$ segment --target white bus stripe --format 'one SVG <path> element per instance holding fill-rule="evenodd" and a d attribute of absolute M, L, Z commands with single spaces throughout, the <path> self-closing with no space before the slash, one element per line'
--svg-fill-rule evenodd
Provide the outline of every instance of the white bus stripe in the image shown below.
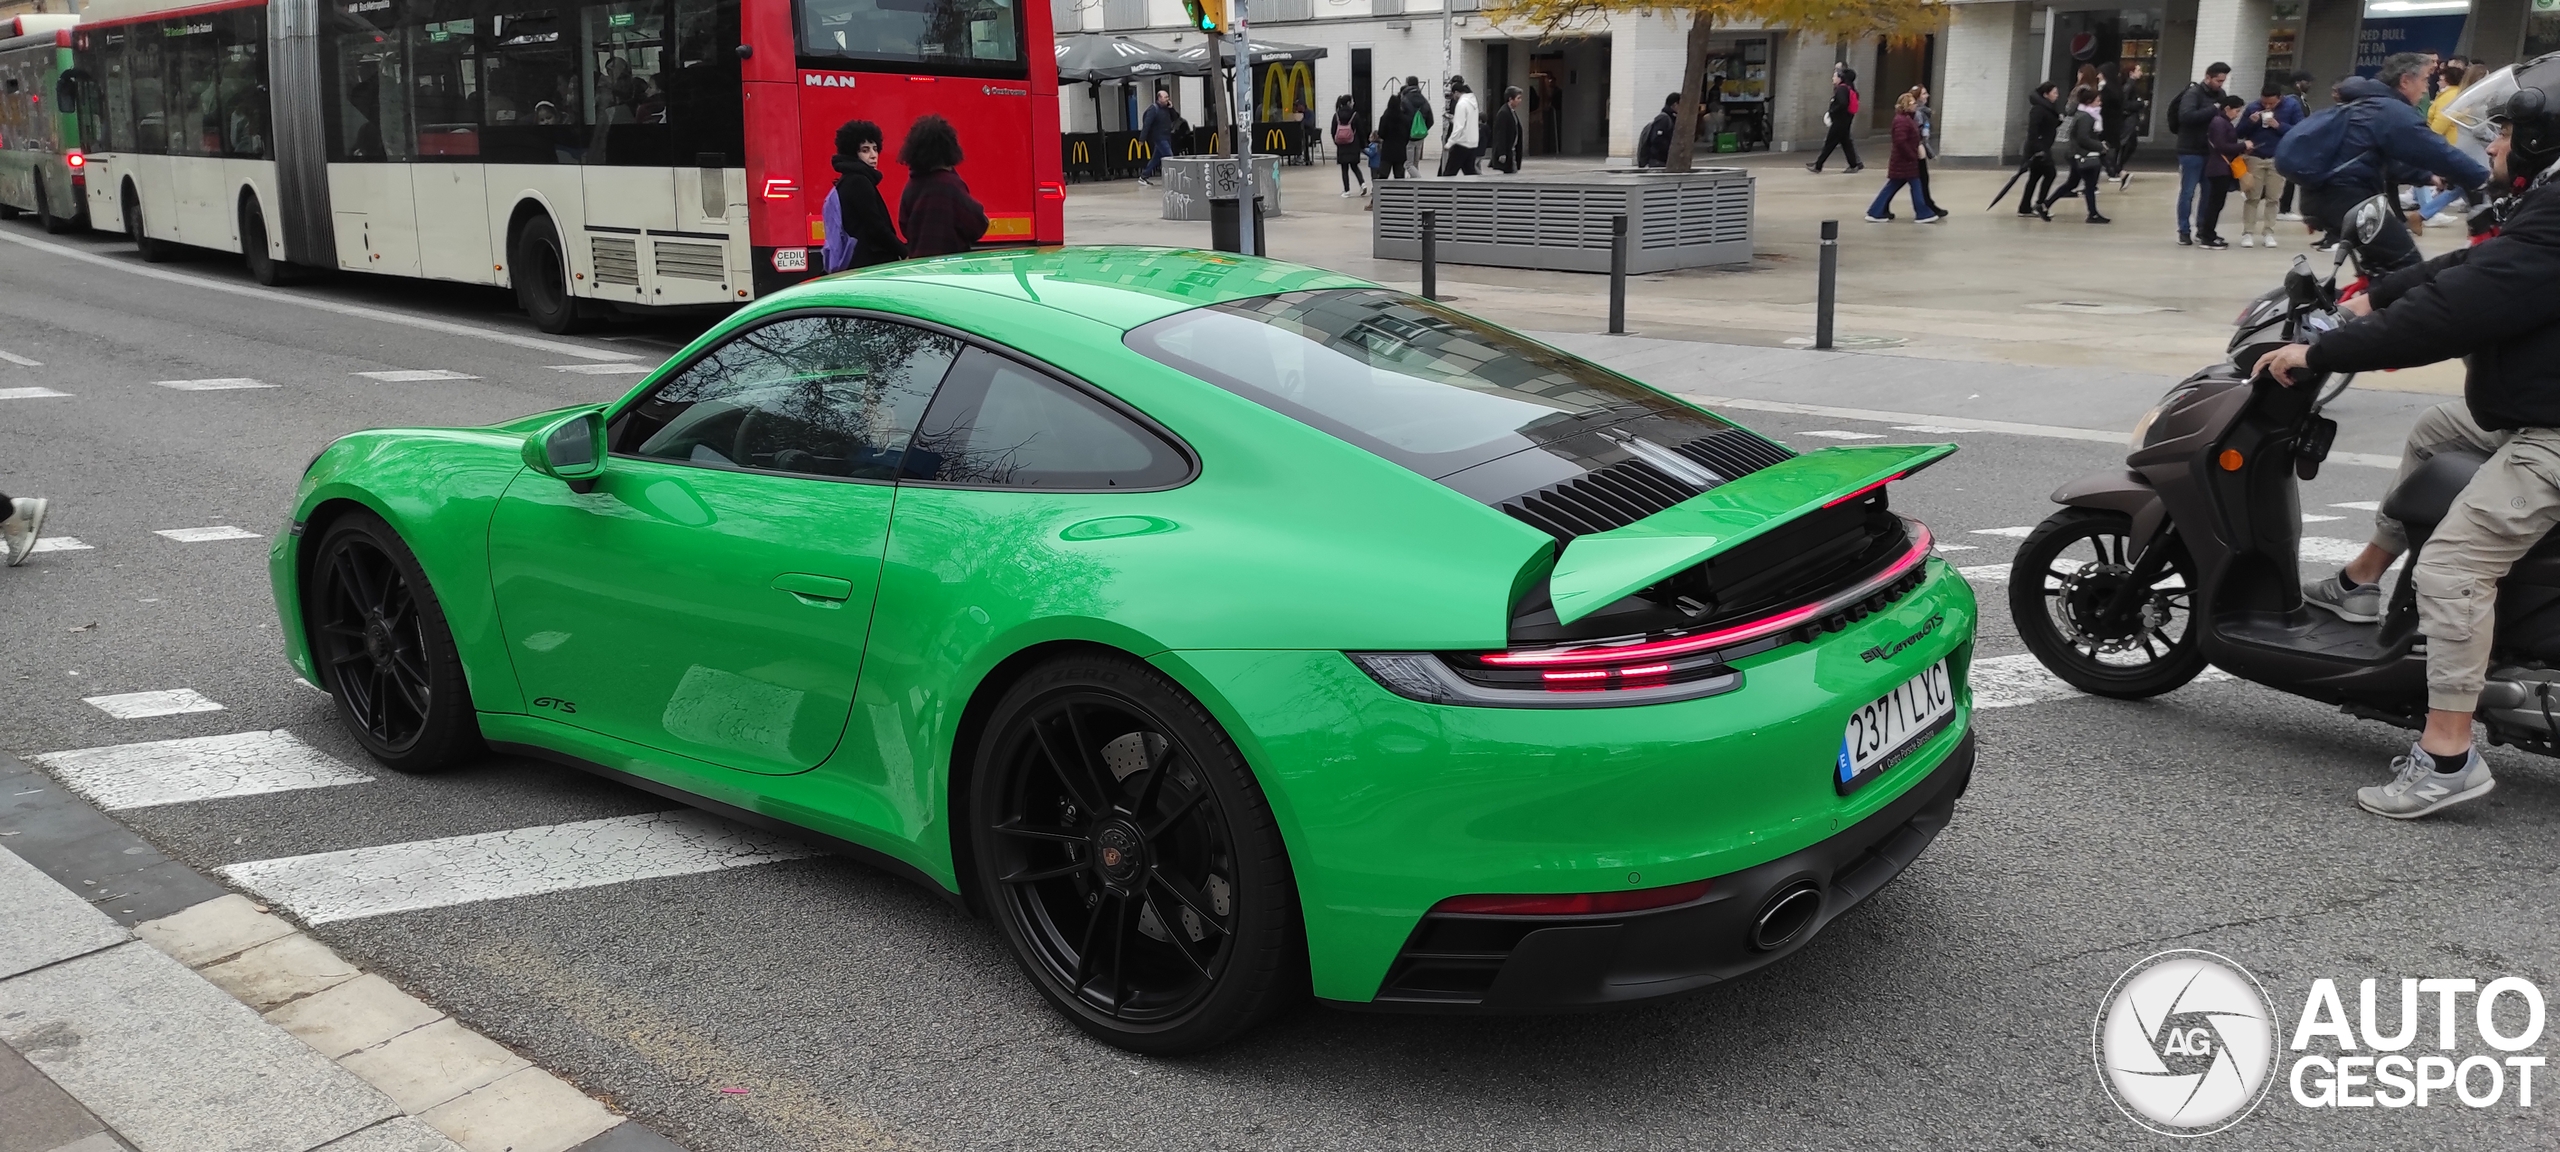
<path fill-rule="evenodd" d="M 546 352 L 599 361 L 633 360 L 633 354 L 598 349 L 576 344 L 320 298 L 216 281 L 121 260 L 1 231 L 0 240 L 130 274 L 278 304 L 289 305 Z"/>
<path fill-rule="evenodd" d="M 117 810 L 366 782 L 372 779 L 315 749 L 283 729 L 140 743 L 37 754 L 29 758 L 51 769 L 63 783 L 104 809 Z"/>
<path fill-rule="evenodd" d="M 241 863 L 218 869 L 218 875 L 315 924 L 601 886 L 636 880 L 693 874 L 819 855 L 819 850 L 691 810 L 677 810 Z"/>

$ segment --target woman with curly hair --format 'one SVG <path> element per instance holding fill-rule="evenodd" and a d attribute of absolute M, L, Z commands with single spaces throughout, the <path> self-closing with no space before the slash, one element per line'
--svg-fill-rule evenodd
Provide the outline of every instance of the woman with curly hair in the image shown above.
<path fill-rule="evenodd" d="M 946 119 L 931 113 L 918 118 L 909 128 L 898 157 L 910 174 L 901 200 L 899 226 L 906 237 L 908 257 L 927 257 L 968 251 L 988 231 L 988 217 L 955 170 L 964 157 L 954 129 Z"/>

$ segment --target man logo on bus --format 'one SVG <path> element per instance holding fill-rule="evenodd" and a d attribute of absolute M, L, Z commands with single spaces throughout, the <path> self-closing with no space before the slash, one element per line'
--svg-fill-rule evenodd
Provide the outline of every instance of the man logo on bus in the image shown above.
<path fill-rule="evenodd" d="M 804 86 L 835 88 L 856 88 L 856 77 L 850 74 L 834 73 L 817 73 L 813 72 L 804 74 Z"/>

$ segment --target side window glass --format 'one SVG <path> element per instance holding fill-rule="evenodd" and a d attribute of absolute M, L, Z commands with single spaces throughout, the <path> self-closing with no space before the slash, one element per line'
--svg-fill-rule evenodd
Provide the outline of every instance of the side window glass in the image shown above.
<path fill-rule="evenodd" d="M 706 465 L 839 478 L 889 479 L 895 477 L 917 420 L 962 346 L 947 336 L 900 324 L 857 317 L 811 316 L 785 319 L 739 334 L 642 398 L 618 418 L 611 443 L 623 454 Z"/>
<path fill-rule="evenodd" d="M 1096 489 L 1163 486 L 1179 482 L 1188 473 L 1188 464 L 1171 445 L 1086 394 L 1001 356 L 974 347 L 963 353 L 924 419 L 908 455 L 908 478 L 995 487 L 1043 489 Z"/>

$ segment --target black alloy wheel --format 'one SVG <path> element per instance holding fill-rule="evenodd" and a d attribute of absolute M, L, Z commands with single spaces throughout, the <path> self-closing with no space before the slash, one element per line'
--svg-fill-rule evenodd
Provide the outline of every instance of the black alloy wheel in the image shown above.
<path fill-rule="evenodd" d="M 520 231 L 512 255 L 512 279 L 521 305 L 540 330 L 554 334 L 571 334 L 587 327 L 572 292 L 566 250 L 554 223 L 546 216 L 534 216 Z"/>
<path fill-rule="evenodd" d="M 403 772 L 428 772 L 453 767 L 481 750 L 478 728 L 458 654 L 444 616 L 413 555 L 384 521 L 369 512 L 352 512 L 332 522 L 314 555 L 307 581 L 307 620 L 314 658 L 349 730 L 376 760 Z"/>
<path fill-rule="evenodd" d="M 2093 694 L 2129 699 L 2153 697 L 2184 685 L 2205 669 L 2193 612 L 2194 566 L 2174 532 L 2157 544 L 2166 559 L 2134 594 L 2130 612 L 2110 612 L 2127 583 L 2139 577 L 2132 549 L 2130 517 L 2118 512 L 2068 507 L 2049 518 L 2027 537 L 2012 562 L 2007 586 L 2012 616 L 2022 640 L 2048 669 L 2074 687 Z"/>
<path fill-rule="evenodd" d="M 1052 660 L 1018 682 L 991 713 L 975 758 L 971 802 L 978 891 L 1026 971 L 1050 1002 L 1090 1034 L 1122 1048 L 1158 1056 L 1198 1051 L 1237 1036 L 1292 999 L 1302 987 L 1305 958 L 1294 882 L 1269 805 L 1235 747 L 1195 701 L 1150 666 L 1115 652 Z"/>
<path fill-rule="evenodd" d="M 168 242 L 152 238 L 146 230 L 142 207 L 137 192 L 131 184 L 125 184 L 122 195 L 122 207 L 126 231 L 142 259 L 148 263 L 163 263 L 171 258 L 174 246 Z"/>
<path fill-rule="evenodd" d="M 292 266 L 288 262 L 276 260 L 269 250 L 271 241 L 260 205 L 254 197 L 244 196 L 240 208 L 239 232 L 244 263 L 253 281 L 266 286 L 277 286 L 290 282 Z"/>

